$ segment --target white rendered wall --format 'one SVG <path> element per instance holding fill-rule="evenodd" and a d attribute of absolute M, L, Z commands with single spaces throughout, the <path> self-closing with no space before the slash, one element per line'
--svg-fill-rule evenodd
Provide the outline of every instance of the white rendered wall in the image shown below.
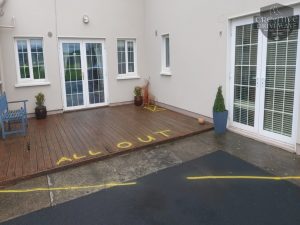
<path fill-rule="evenodd" d="M 228 104 L 228 62 L 229 58 L 228 39 L 229 18 L 259 12 L 260 8 L 274 3 L 289 4 L 289 1 L 255 0 L 250 1 L 242 0 L 185 0 L 61 0 L 8 0 L 5 9 L 5 15 L 0 18 L 0 24 L 10 24 L 14 15 L 16 20 L 16 27 L 12 29 L 0 29 L 0 40 L 4 82 L 5 87 L 9 100 L 16 100 L 25 98 L 30 100 L 29 105 L 30 113 L 35 108 L 34 95 L 40 91 L 45 93 L 48 110 L 59 110 L 63 108 L 58 51 L 58 38 L 94 38 L 105 39 L 107 58 L 107 63 L 109 98 L 109 103 L 115 103 L 129 101 L 133 98 L 132 93 L 134 86 L 145 83 L 143 78 L 151 77 L 151 90 L 157 101 L 212 118 L 212 106 L 218 85 L 223 85 L 224 95 Z M 14 37 L 44 37 L 45 55 L 45 63 L 50 86 L 44 86 L 16 88 L 17 78 L 14 47 Z M 117 38 L 137 38 L 138 60 L 138 73 L 143 79 L 129 80 L 117 80 L 117 51 L 116 47 Z M 171 68 L 172 76 L 161 76 L 161 35 L 170 33 L 171 57 Z M 89 16 L 90 22 L 87 26 L 81 22 L 84 14 Z M 46 33 L 53 32 L 53 37 L 49 38 Z M 300 132 L 296 141 L 300 144 Z M 300 130 L 300 119 L 298 125 L 298 130 Z"/>
<path fill-rule="evenodd" d="M 201 0 L 190 0 L 186 1 L 178 0 L 146 0 L 145 9 L 145 26 L 146 30 L 145 35 L 146 53 L 146 70 L 151 76 L 151 90 L 159 102 L 170 105 L 209 117 L 212 117 L 212 108 L 218 85 L 222 85 L 225 99 L 228 106 L 229 78 L 228 69 L 230 57 L 228 46 L 230 21 L 229 19 L 233 17 L 244 16 L 260 11 L 260 8 L 274 3 L 289 4 L 289 1 L 254 0 L 250 1 L 242 0 Z M 164 76 L 160 75 L 161 69 L 161 35 L 170 34 L 171 70 L 173 76 Z M 298 132 L 297 142 L 300 143 L 300 132 Z M 300 120 L 298 126 L 298 130 L 300 130 Z"/>
<path fill-rule="evenodd" d="M 87 0 L 83 1 L 77 0 L 8 0 L 5 6 L 5 15 L 0 18 L 0 24 L 10 24 L 14 15 L 16 23 L 14 29 L 0 29 L 0 42 L 2 49 L 3 66 L 5 89 L 9 100 L 29 99 L 29 112 L 33 112 L 35 105 L 34 96 L 41 91 L 46 95 L 46 105 L 49 110 L 61 110 L 63 107 L 61 82 L 61 78 L 59 64 L 58 39 L 63 37 L 72 38 L 82 38 L 105 39 L 105 44 L 107 56 L 108 87 L 109 91 L 109 103 L 115 103 L 133 100 L 133 89 L 135 85 L 143 84 L 144 68 L 144 5 L 144 1 L 136 0 Z M 45 59 L 46 75 L 51 84 L 47 86 L 23 87 L 14 87 L 17 82 L 17 70 L 15 58 L 14 41 L 14 37 L 43 37 L 44 43 L 44 55 Z M 141 79 L 129 80 L 117 80 L 117 38 L 136 38 L 137 42 L 137 49 L 138 75 L 142 77 Z M 91 22 L 87 25 L 83 24 L 82 18 L 85 14 L 89 16 Z M 47 37 L 48 32 L 53 32 L 53 38 Z"/>

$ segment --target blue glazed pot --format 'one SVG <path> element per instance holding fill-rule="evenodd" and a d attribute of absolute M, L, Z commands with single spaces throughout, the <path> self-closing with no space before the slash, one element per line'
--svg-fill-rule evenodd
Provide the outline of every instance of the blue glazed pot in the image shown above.
<path fill-rule="evenodd" d="M 227 122 L 228 115 L 228 111 L 227 110 L 223 112 L 213 112 L 214 129 L 216 134 L 222 134 L 226 132 Z"/>

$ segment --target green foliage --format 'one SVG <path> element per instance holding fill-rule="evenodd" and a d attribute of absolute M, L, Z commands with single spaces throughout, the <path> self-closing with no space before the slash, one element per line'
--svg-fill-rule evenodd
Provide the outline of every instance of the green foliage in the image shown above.
<path fill-rule="evenodd" d="M 142 96 L 142 88 L 138 86 L 136 86 L 134 90 L 134 95 L 137 96 Z"/>
<path fill-rule="evenodd" d="M 36 105 L 39 106 L 37 107 L 44 106 L 45 98 L 44 94 L 40 92 L 41 93 L 37 93 L 39 94 L 35 96 L 36 101 Z"/>
<path fill-rule="evenodd" d="M 215 112 L 222 112 L 226 111 L 224 100 L 224 98 L 222 92 L 222 86 L 219 86 L 218 89 L 215 100 L 213 108 L 214 113 Z"/>

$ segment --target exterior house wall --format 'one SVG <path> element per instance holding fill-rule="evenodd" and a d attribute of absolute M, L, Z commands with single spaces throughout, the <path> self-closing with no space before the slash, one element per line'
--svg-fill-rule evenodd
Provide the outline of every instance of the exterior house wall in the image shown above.
<path fill-rule="evenodd" d="M 133 80 L 117 80 L 118 71 L 117 52 L 117 38 L 136 38 L 137 48 L 137 60 L 138 76 L 145 77 L 144 58 L 144 1 L 136 0 L 84 0 L 57 0 L 57 13 L 58 37 L 71 37 L 94 38 L 98 38 L 105 39 L 107 62 L 108 84 L 110 103 L 117 103 L 127 101 L 131 101 L 133 98 L 133 90 L 135 85 L 143 84 L 144 83 L 143 79 Z M 86 14 L 90 17 L 90 22 L 87 26 L 82 23 L 82 16 Z"/>
<path fill-rule="evenodd" d="M 2 28 L 0 31 L 0 41 L 2 49 L 2 58 L 5 88 L 9 100 L 29 99 L 29 112 L 33 112 L 35 105 L 34 96 L 41 91 L 46 95 L 46 105 L 49 110 L 61 110 L 63 107 L 61 80 L 59 59 L 58 42 L 59 38 L 67 38 L 104 39 L 106 51 L 109 98 L 109 103 L 115 103 L 133 100 L 133 86 L 143 83 L 143 79 L 125 80 L 117 80 L 117 38 L 135 38 L 137 42 L 137 52 L 138 74 L 142 78 L 144 74 L 144 38 L 143 34 L 144 26 L 144 2 L 137 0 L 88 0 L 84 1 L 76 0 L 25 0 L 8 0 L 5 6 L 5 15 L 0 18 L 0 24 L 10 24 L 13 16 L 15 19 L 15 29 L 6 29 Z M 51 84 L 47 86 L 19 87 L 14 87 L 17 83 L 17 70 L 15 56 L 14 37 L 43 37 L 46 76 Z M 90 23 L 86 25 L 82 22 L 83 15 L 88 15 L 90 19 Z M 53 36 L 48 38 L 48 32 L 52 32 Z"/>
<path fill-rule="evenodd" d="M 57 43 L 55 38 L 48 38 L 46 33 L 50 30 L 55 30 L 55 23 L 54 4 L 52 0 L 39 1 L 35 0 L 24 1 L 20 0 L 7 1 L 5 8 L 5 15 L 0 18 L 1 24 L 9 25 L 12 24 L 12 17 L 15 17 L 15 29 L 6 29 L 2 28 L 0 32 L 0 41 L 2 49 L 3 79 L 8 100 L 12 100 L 29 99 L 29 111 L 32 113 L 35 105 L 34 96 L 41 91 L 46 95 L 46 104 L 49 110 L 56 110 L 62 108 L 61 93 L 59 71 L 57 53 Z M 48 86 L 22 87 L 15 87 L 18 78 L 16 62 L 14 37 L 44 37 L 44 51 L 46 75 L 51 84 Z"/>
<path fill-rule="evenodd" d="M 183 1 L 179 0 L 146 0 L 145 9 L 145 24 L 146 62 L 146 70 L 151 76 L 151 90 L 156 97 L 157 101 L 209 117 L 212 117 L 212 108 L 218 85 L 223 85 L 223 92 L 227 106 L 229 97 L 229 71 L 230 49 L 228 49 L 230 38 L 228 34 L 228 29 L 230 29 L 230 18 L 235 17 L 248 15 L 260 11 L 260 8 L 266 6 L 276 3 L 287 5 L 290 1 L 255 0 L 251 1 L 246 1 L 230 0 L 226 1 L 196 0 Z M 160 75 L 161 69 L 161 47 L 162 41 L 160 36 L 165 34 L 170 34 L 171 70 L 172 76 L 166 76 Z M 300 131 L 296 142 L 300 143 Z M 298 126 L 298 132 L 300 129 L 300 120 Z"/>
<path fill-rule="evenodd" d="M 0 38 L 3 79 L 6 92 L 10 100 L 29 99 L 29 111 L 33 113 L 34 105 L 34 95 L 41 91 L 46 94 L 46 104 L 49 110 L 61 110 L 63 106 L 58 44 L 60 38 L 104 39 L 106 51 L 109 98 L 109 103 L 118 103 L 132 100 L 132 92 L 135 85 L 140 85 L 144 83 L 144 79 L 117 80 L 117 38 L 137 38 L 137 59 L 138 75 L 142 78 L 150 77 L 151 91 L 158 102 L 182 109 L 208 117 L 212 117 L 212 107 L 218 85 L 222 85 L 227 106 L 229 97 L 229 74 L 230 49 L 228 48 L 230 40 L 228 29 L 230 29 L 230 18 L 248 15 L 255 12 L 259 12 L 260 8 L 274 3 L 289 4 L 288 0 L 275 1 L 271 0 L 257 0 L 247 1 L 229 0 L 225 1 L 193 0 L 184 1 L 180 0 L 45 0 L 8 0 L 5 6 L 5 15 L 0 18 L 0 24 L 10 24 L 14 15 L 16 23 L 14 29 L 0 29 Z M 43 37 L 46 72 L 50 85 L 46 86 L 22 87 L 15 87 L 17 80 L 17 72 L 14 45 L 14 37 Z M 171 76 L 161 75 L 161 55 L 162 37 L 165 33 L 170 35 L 171 55 Z M 86 25 L 82 22 L 83 15 L 89 15 L 90 23 Z M 297 143 L 300 143 L 300 118 L 298 122 Z M 53 32 L 53 37 L 48 37 L 48 32 Z"/>

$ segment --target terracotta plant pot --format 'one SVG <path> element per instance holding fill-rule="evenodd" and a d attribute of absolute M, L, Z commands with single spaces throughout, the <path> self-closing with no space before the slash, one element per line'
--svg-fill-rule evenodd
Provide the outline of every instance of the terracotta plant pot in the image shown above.
<path fill-rule="evenodd" d="M 141 106 L 143 103 L 143 97 L 141 96 L 135 96 L 134 98 L 134 102 L 135 106 Z"/>
<path fill-rule="evenodd" d="M 47 111 L 46 106 L 39 106 L 35 108 L 35 114 L 37 119 L 45 119 L 47 116 Z"/>

